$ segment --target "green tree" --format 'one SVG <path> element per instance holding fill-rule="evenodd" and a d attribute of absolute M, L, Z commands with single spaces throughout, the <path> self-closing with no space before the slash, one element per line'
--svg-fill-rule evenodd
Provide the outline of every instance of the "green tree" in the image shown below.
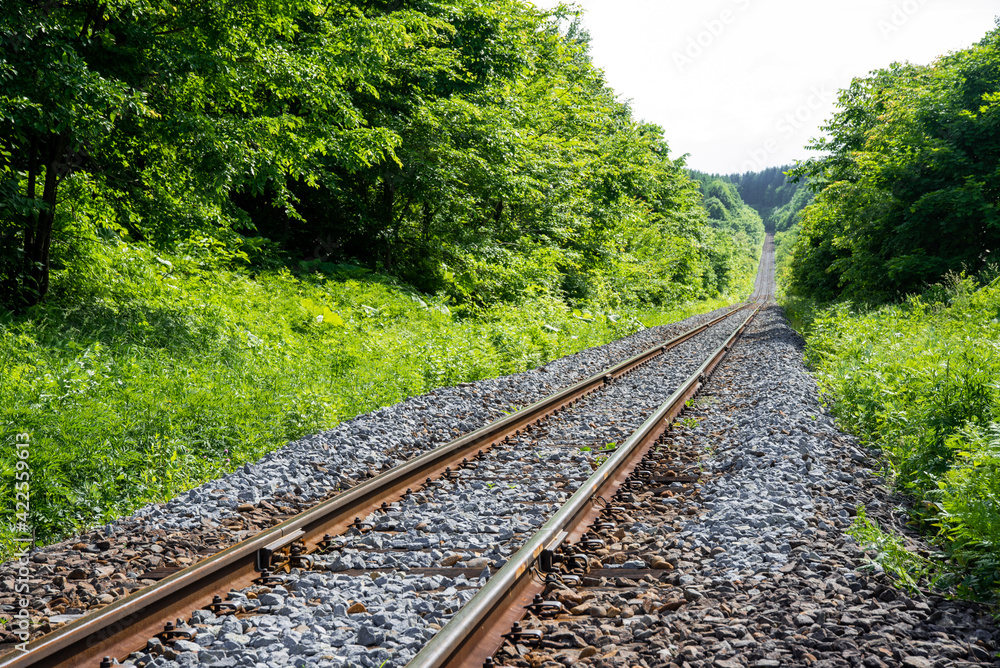
<path fill-rule="evenodd" d="M 519 0 L 394 1 L 390 2 L 283 0 L 83 3 L 10 0 L 12 11 L 2 15 L 5 39 L 18 46 L 0 54 L 0 77 L 8 84 L 0 95 L 0 204 L 3 246 L 0 256 L 0 302 L 19 309 L 37 303 L 47 290 L 53 240 L 60 241 L 56 261 L 73 256 L 71 245 L 99 227 L 105 236 L 166 248 L 207 247 L 234 258 L 245 248 L 272 249 L 276 243 L 304 271 L 353 262 L 391 273 L 428 292 L 442 292 L 471 308 L 533 296 L 607 303 L 668 302 L 723 290 L 715 236 L 681 161 L 671 160 L 661 128 L 639 122 L 589 59 L 589 39 L 573 9 L 543 12 Z M 727 225 L 754 235 L 754 222 L 740 214 L 726 216 Z M 730 183 L 718 191 L 722 207 L 732 209 L 739 196 Z"/>
<path fill-rule="evenodd" d="M 899 64 L 854 81 L 839 97 L 837 113 L 825 128 L 829 136 L 813 142 L 814 147 L 828 154 L 799 165 L 793 173 L 809 177 L 821 192 L 803 214 L 803 224 L 791 263 L 794 288 L 825 299 L 842 295 L 857 299 L 889 300 L 919 290 L 951 271 L 980 272 L 988 267 L 1000 240 L 997 173 L 1000 168 L 1000 30 L 994 30 L 972 48 L 950 54 L 927 66 Z"/>
<path fill-rule="evenodd" d="M 3 229 L 2 300 L 19 308 L 38 302 L 47 293 L 52 239 L 58 233 L 59 186 L 79 173 L 89 175 L 119 209 L 116 220 L 136 239 L 152 235 L 176 241 L 197 228 L 230 226 L 239 219 L 227 202 L 234 189 L 270 190 L 276 202 L 295 213 L 289 180 L 314 184 L 328 159 L 355 168 L 383 159 L 398 142 L 389 130 L 366 128 L 346 91 L 370 89 L 397 48 L 408 40 L 405 21 L 373 25 L 351 4 L 328 5 L 292 0 L 211 3 L 146 0 L 139 2 L 40 2 L 9 0 L 0 21 L 7 48 L 0 53 L 0 122 Z"/>
<path fill-rule="evenodd" d="M 0 51 L 0 80 L 3 84 L 0 94 L 0 201 L 2 250 L 0 272 L 0 288 L 4 302 L 20 307 L 35 303 L 47 293 L 51 246 L 60 184 L 75 171 L 83 169 L 90 158 L 88 148 L 111 130 L 117 115 L 148 113 L 143 100 L 118 74 L 129 66 L 120 59 L 129 57 L 114 45 L 117 38 L 132 39 L 132 32 L 116 35 L 109 29 L 108 8 L 102 3 L 62 4 L 9 0 L 0 14 L 0 27 L 5 48 Z M 134 24 L 129 15 L 121 26 L 126 30 Z"/>
<path fill-rule="evenodd" d="M 760 214 L 745 202 L 737 185 L 733 182 L 732 177 L 713 175 L 692 171 L 692 177 L 699 183 L 704 199 L 702 205 L 708 213 L 710 228 L 706 237 L 705 245 L 708 264 L 705 285 L 725 292 L 739 274 L 747 271 L 749 262 L 758 256 L 765 234 L 765 228 Z"/>

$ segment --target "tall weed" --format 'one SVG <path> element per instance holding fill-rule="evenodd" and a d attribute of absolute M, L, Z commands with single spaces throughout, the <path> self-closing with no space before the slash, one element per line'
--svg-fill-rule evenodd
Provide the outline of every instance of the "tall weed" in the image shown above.
<path fill-rule="evenodd" d="M 981 288 L 972 280 L 957 275 L 902 304 L 865 311 L 844 302 L 815 312 L 807 329 L 806 359 L 816 370 L 822 389 L 842 424 L 885 453 L 885 461 L 898 486 L 917 497 L 917 519 L 937 529 L 952 558 L 969 565 L 969 580 L 961 585 L 970 595 L 995 596 L 1000 592 L 997 575 L 996 541 L 1000 534 L 1000 505 L 997 500 L 1000 461 L 996 423 L 1000 414 L 1000 289 L 995 283 Z"/>

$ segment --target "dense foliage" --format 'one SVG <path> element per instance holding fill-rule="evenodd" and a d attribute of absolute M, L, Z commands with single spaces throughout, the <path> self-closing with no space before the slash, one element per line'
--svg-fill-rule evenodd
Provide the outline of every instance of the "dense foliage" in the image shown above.
<path fill-rule="evenodd" d="M 846 302 L 817 312 L 807 332 L 807 360 L 813 367 L 840 423 L 883 451 L 887 465 L 898 486 L 915 496 L 914 516 L 937 534 L 949 560 L 927 563 L 910 554 L 899 566 L 939 575 L 939 584 L 954 587 L 962 594 L 996 599 L 1000 594 L 1000 356 L 1000 286 L 997 282 L 978 289 L 975 280 L 953 277 L 902 303 L 863 313 Z"/>
<path fill-rule="evenodd" d="M 784 276 L 788 271 L 788 261 L 798 235 L 798 228 L 803 209 L 813 201 L 814 195 L 805 178 L 789 178 L 786 173 L 792 166 L 770 167 L 760 172 L 750 172 L 725 176 L 695 174 L 705 192 L 717 192 L 722 188 L 734 190 L 732 195 L 717 198 L 720 203 L 735 198 L 741 202 L 741 206 L 756 212 L 763 223 L 761 229 L 775 233 L 776 262 L 778 276 Z M 705 206 L 711 207 L 712 198 L 707 195 Z M 779 291 L 784 289 L 786 281 L 779 281 Z"/>
<path fill-rule="evenodd" d="M 0 57 L 0 303 L 21 310 L 45 297 L 52 271 L 84 272 L 75 262 L 81 241 L 95 235 L 182 253 L 192 245 L 246 254 L 257 266 L 304 262 L 310 271 L 348 261 L 400 277 L 425 292 L 446 294 L 456 303 L 477 308 L 539 294 L 600 304 L 663 303 L 724 292 L 737 263 L 726 253 L 710 257 L 713 243 L 694 185 L 670 157 L 660 128 L 636 121 L 589 60 L 587 38 L 571 13 L 545 14 L 520 1 L 436 0 L 252 0 L 248 2 L 39 2 L 8 0 L 0 21 L 5 46 Z"/>
<path fill-rule="evenodd" d="M 919 292 L 949 272 L 992 273 L 992 254 L 1000 242 L 1000 213 L 998 209 L 1000 161 L 1000 28 L 970 48 L 949 54 L 929 65 L 896 64 L 856 80 L 839 95 L 838 111 L 824 128 L 828 136 L 814 141 L 813 147 L 826 153 L 797 167 L 793 173 L 808 176 L 820 191 L 814 204 L 806 210 L 791 266 L 792 288 L 802 294 L 825 300 L 841 297 L 867 301 L 884 301 Z"/>
<path fill-rule="evenodd" d="M 786 172 L 791 166 L 781 166 L 768 168 L 759 172 L 749 172 L 741 174 L 732 174 L 723 178 L 735 185 L 742 199 L 759 213 L 767 223 L 771 211 L 777 208 L 788 204 L 793 193 L 793 189 L 788 187 Z"/>
<path fill-rule="evenodd" d="M 790 232 L 800 224 L 803 210 L 813 202 L 815 194 L 809 187 L 805 179 L 797 182 L 788 182 L 780 187 L 781 190 L 792 190 L 791 195 L 788 202 L 780 206 L 774 208 L 768 212 L 767 221 L 769 228 L 778 233 Z"/>
<path fill-rule="evenodd" d="M 763 243 L 765 231 L 760 215 L 743 201 L 735 186 L 723 177 L 691 171 L 691 176 L 699 185 L 704 198 L 702 204 L 709 217 L 708 221 L 710 228 L 707 234 L 707 246 L 705 250 L 711 262 L 711 282 L 717 283 L 726 291 L 736 277 L 751 273 Z"/>
<path fill-rule="evenodd" d="M 741 235 L 754 245 L 762 243 L 764 236 L 764 228 L 761 217 L 754 209 L 745 202 L 737 188 L 728 178 L 691 171 L 691 175 L 698 183 L 704 198 L 702 205 L 708 213 L 712 227 L 734 235 Z"/>
<path fill-rule="evenodd" d="M 812 144 L 825 155 L 797 165 L 790 174 L 808 179 L 816 198 L 801 214 L 801 223 L 778 235 L 779 274 L 787 313 L 807 337 L 806 354 L 841 424 L 884 453 L 885 467 L 898 488 L 914 497 L 910 517 L 933 534 L 942 553 L 914 554 L 860 512 L 853 535 L 878 552 L 875 560 L 913 587 L 929 576 L 939 585 L 963 596 L 1000 600 L 1000 353 L 1000 292 L 991 256 L 1000 238 L 1000 220 L 997 216 L 1000 150 L 1000 28 L 970 48 L 947 55 L 929 65 L 896 64 L 856 80 L 840 94 L 837 112 L 824 128 L 827 135 Z"/>
<path fill-rule="evenodd" d="M 763 171 L 729 175 L 727 179 L 736 185 L 741 198 L 761 215 L 768 230 L 778 233 L 789 231 L 799 223 L 802 210 L 813 200 L 813 194 L 805 179 L 789 178 L 786 173 L 792 169 L 791 165 L 767 168 Z"/>

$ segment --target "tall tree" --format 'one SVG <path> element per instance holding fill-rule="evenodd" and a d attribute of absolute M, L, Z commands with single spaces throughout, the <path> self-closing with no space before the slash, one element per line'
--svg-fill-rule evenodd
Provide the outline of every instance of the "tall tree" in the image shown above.
<path fill-rule="evenodd" d="M 323 156 L 357 167 L 383 158 L 397 142 L 389 130 L 365 128 L 346 90 L 370 88 L 369 77 L 377 79 L 396 47 L 407 40 L 405 24 L 371 25 L 351 3 L 323 5 L 302 0 L 258 0 L 212 3 L 189 0 L 49 2 L 6 0 L 0 23 L 6 46 L 0 53 L 0 147 L 0 209 L 3 213 L 0 289 L 3 302 L 18 308 L 37 303 L 48 291 L 51 245 L 56 229 L 60 184 L 78 172 L 95 177 L 126 206 L 121 221 L 136 237 L 152 233 L 169 236 L 187 224 L 216 224 L 226 211 L 228 193 L 237 188 L 272 189 L 278 202 L 292 208 L 293 198 L 286 185 L 291 178 L 314 182 Z"/>

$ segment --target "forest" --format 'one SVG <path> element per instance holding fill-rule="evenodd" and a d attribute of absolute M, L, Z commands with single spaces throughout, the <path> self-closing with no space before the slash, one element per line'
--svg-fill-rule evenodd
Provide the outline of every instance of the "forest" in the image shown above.
<path fill-rule="evenodd" d="M 995 263 L 991 255 L 1000 240 L 1000 220 L 997 209 L 1000 114 L 1000 31 L 994 30 L 973 47 L 950 54 L 929 65 L 897 64 L 854 80 L 849 88 L 840 93 L 837 112 L 823 129 L 827 135 L 814 141 L 813 148 L 825 154 L 798 165 L 792 174 L 807 177 L 818 190 L 816 204 L 806 211 L 792 266 L 791 283 L 799 293 L 822 299 L 844 298 L 888 302 L 916 293 L 950 273 L 964 272 L 992 281 Z"/>
<path fill-rule="evenodd" d="M 588 35 L 573 11 L 542 12 L 523 2 L 380 0 L 204 2 L 9 2 L 0 16 L 0 397 L 0 555 L 10 552 L 15 473 L 12 442 L 18 432 L 32 435 L 32 525 L 45 543 L 217 477 L 301 436 L 435 388 L 528 369 L 558 357 L 749 295 L 764 227 L 736 198 L 709 212 L 682 159 L 672 157 L 662 128 L 637 120 L 591 61 Z"/>
<path fill-rule="evenodd" d="M 789 176 L 788 172 L 793 169 L 794 165 L 766 168 L 762 171 L 728 175 L 710 174 L 691 170 L 691 175 L 699 184 L 705 199 L 703 204 L 713 219 L 726 220 L 733 218 L 745 219 L 745 211 L 755 212 L 767 231 L 778 233 L 790 231 L 798 225 L 801 219 L 801 211 L 813 201 L 813 191 L 807 186 L 808 179 Z"/>
<path fill-rule="evenodd" d="M 813 201 L 813 192 L 808 186 L 808 179 L 788 176 L 788 172 L 792 169 L 793 164 L 765 169 L 761 171 L 730 175 L 725 177 L 735 185 L 740 196 L 746 204 L 756 210 L 761 216 L 768 230 L 777 233 L 788 232 L 799 225 L 802 210 Z"/>
<path fill-rule="evenodd" d="M 1 19 L 8 44 L 0 61 L 0 138 L 0 208 L 3 212 L 0 302 L 16 312 L 40 302 L 52 288 L 69 289 L 110 244 L 135 244 L 184 255 L 205 255 L 254 267 L 289 266 L 309 271 L 356 265 L 394 276 L 423 292 L 445 294 L 457 304 L 478 307 L 540 293 L 580 301 L 664 304 L 724 292 L 737 249 L 704 220 L 695 186 L 669 154 L 661 129 L 635 120 L 590 61 L 586 35 L 572 14 L 545 14 L 521 2 L 465 2 L 404 2 L 166 3 L 15 3 Z"/>
<path fill-rule="evenodd" d="M 729 243 L 734 244 L 737 251 L 734 258 L 748 258 L 755 257 L 755 250 L 760 247 L 765 235 L 765 224 L 761 214 L 745 202 L 735 186 L 724 177 L 705 174 L 691 169 L 689 174 L 698 185 L 703 198 L 702 205 L 708 215 L 708 223 L 715 230 L 723 233 Z M 729 283 L 728 276 L 734 272 L 732 261 L 720 254 L 713 265 L 713 273 Z M 744 265 L 741 275 L 751 266 Z"/>

